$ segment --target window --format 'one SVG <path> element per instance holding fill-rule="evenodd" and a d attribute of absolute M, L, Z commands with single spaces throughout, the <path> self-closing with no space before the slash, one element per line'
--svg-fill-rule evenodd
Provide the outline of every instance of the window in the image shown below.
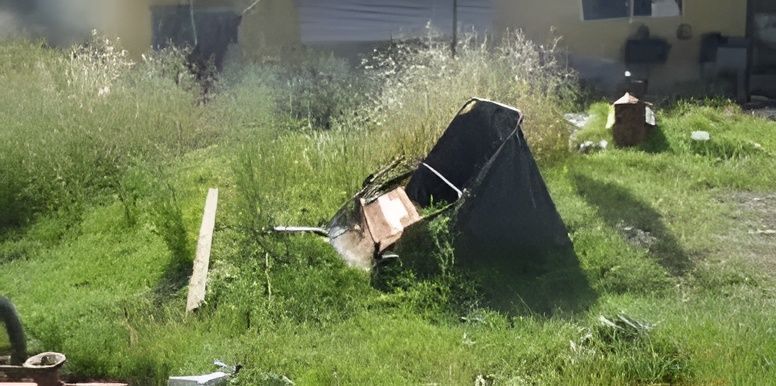
<path fill-rule="evenodd" d="M 621 18 L 636 17 L 665 17 L 680 16 L 682 12 L 682 0 L 581 0 L 583 16 L 584 20 L 595 20 Z"/>

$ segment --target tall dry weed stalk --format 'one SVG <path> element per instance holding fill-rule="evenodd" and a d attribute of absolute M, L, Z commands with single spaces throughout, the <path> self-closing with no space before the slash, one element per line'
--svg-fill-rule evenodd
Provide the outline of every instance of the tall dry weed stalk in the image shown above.
<path fill-rule="evenodd" d="M 425 154 L 458 109 L 468 98 L 476 96 L 498 101 L 515 106 L 526 115 L 524 130 L 538 157 L 545 158 L 561 154 L 567 147 L 568 132 L 560 116 L 573 105 L 577 94 L 577 78 L 574 72 L 566 66 L 556 38 L 545 45 L 531 41 L 519 31 L 508 31 L 496 43 L 470 34 L 460 43 L 455 58 L 451 55 L 448 43 L 432 34 L 422 40 L 396 43 L 386 50 L 377 52 L 362 65 L 376 90 L 368 94 L 370 102 L 364 106 L 363 115 L 369 115 L 373 123 L 387 128 L 387 134 L 404 151 Z"/>
<path fill-rule="evenodd" d="M 129 58 L 127 52 L 118 46 L 119 41 L 101 35 L 94 29 L 89 43 L 74 46 L 70 51 L 70 57 L 66 59 L 66 77 L 68 90 L 72 92 L 71 97 L 87 101 L 89 95 L 106 96 L 111 93 L 111 89 L 115 82 L 132 67 L 133 63 Z"/>

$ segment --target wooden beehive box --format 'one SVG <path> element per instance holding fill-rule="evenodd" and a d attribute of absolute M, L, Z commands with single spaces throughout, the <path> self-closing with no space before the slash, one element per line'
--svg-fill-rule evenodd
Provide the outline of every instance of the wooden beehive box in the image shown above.
<path fill-rule="evenodd" d="M 619 147 L 630 147 L 642 144 L 647 138 L 653 126 L 647 123 L 647 104 L 627 92 L 623 97 L 616 101 L 613 106 L 614 112 L 614 124 L 612 127 L 615 145 Z"/>

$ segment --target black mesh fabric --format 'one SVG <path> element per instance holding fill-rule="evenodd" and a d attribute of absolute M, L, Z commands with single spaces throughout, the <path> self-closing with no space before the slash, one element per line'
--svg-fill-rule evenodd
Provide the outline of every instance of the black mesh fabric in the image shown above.
<path fill-rule="evenodd" d="M 549 250 L 565 249 L 571 245 L 566 228 L 556 209 L 529 149 L 523 137 L 522 131 L 518 128 L 503 144 L 483 168 L 456 210 L 456 227 L 460 234 L 459 239 L 460 249 L 468 255 L 476 255 L 479 259 L 520 254 L 529 256 L 542 254 Z M 530 260 L 525 262 L 526 267 L 534 265 Z"/>
<path fill-rule="evenodd" d="M 506 311 L 551 313 L 556 309 L 575 309 L 585 306 L 594 296 L 581 269 L 565 226 L 548 191 L 520 127 L 521 117 L 517 110 L 490 101 L 472 100 L 461 110 L 425 161 L 466 192 L 454 207 L 454 241 L 456 263 L 478 278 L 479 285 L 484 289 L 490 304 Z M 455 201 L 457 196 L 440 178 L 421 167 L 411 180 L 407 189 L 410 198 L 422 206 L 434 201 Z"/>
<path fill-rule="evenodd" d="M 520 119 L 520 113 L 510 108 L 494 103 L 473 99 L 466 103 L 450 124 L 424 162 L 438 172 L 459 189 L 468 188 L 477 177 L 479 172 L 505 140 L 516 128 Z M 406 188 L 408 196 L 419 205 L 425 207 L 434 202 L 455 202 L 458 198 L 457 193 L 429 169 L 421 165 L 410 180 Z"/>

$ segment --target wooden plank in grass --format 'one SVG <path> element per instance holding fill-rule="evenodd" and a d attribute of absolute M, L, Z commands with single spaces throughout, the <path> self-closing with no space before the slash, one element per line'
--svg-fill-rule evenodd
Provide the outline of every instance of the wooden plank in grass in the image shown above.
<path fill-rule="evenodd" d="M 218 189 L 209 189 L 205 205 L 197 246 L 192 275 L 190 280 L 187 301 L 186 312 L 192 312 L 199 308 L 205 297 L 211 247 L 217 209 L 218 193 Z"/>

